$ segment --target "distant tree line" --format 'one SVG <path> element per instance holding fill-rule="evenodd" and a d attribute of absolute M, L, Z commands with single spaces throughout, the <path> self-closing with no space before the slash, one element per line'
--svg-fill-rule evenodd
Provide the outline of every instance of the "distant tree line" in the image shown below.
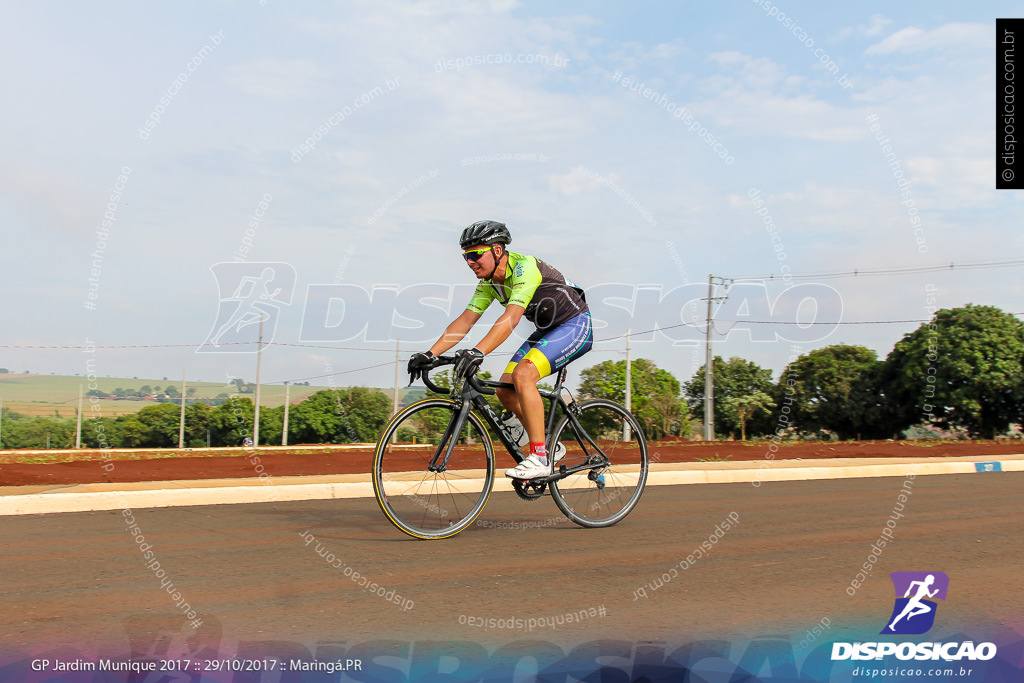
<path fill-rule="evenodd" d="M 374 442 L 390 416 L 392 400 L 379 390 L 360 387 L 318 391 L 289 409 L 289 443 L 333 443 Z M 153 448 L 178 447 L 181 410 L 180 404 L 163 403 L 144 407 L 135 413 L 111 417 L 92 417 L 86 408 L 82 422 L 82 444 L 90 448 Z M 254 421 L 254 404 L 251 398 L 237 395 L 230 396 L 218 407 L 200 401 L 185 406 L 185 446 L 195 448 L 210 446 L 241 446 L 244 438 L 252 436 Z M 30 418 L 4 409 L 1 438 L 4 448 L 45 448 L 48 440 L 52 448 L 74 448 L 76 419 Z M 280 444 L 282 439 L 284 406 L 260 409 L 260 444 Z"/>
<path fill-rule="evenodd" d="M 775 381 L 771 371 L 743 358 L 713 358 L 714 422 L 718 438 L 772 437 L 777 438 L 874 439 L 898 437 L 910 430 L 940 430 L 974 438 L 993 438 L 1024 422 L 1024 323 L 995 307 L 971 305 L 938 311 L 932 320 L 904 336 L 884 360 L 867 347 L 839 344 L 813 350 L 792 360 Z M 318 391 L 289 409 L 289 443 L 375 442 L 391 414 L 392 400 L 380 390 L 357 387 Z M 631 363 L 631 407 L 649 439 L 689 437 L 704 414 L 704 367 L 685 383 L 642 357 Z M 84 445 L 95 448 L 173 447 L 178 445 L 180 404 L 168 403 L 147 406 L 135 414 L 94 418 L 86 411 L 81 432 Z M 219 396 L 220 406 L 197 402 L 185 406 L 185 443 L 191 447 L 236 446 L 252 433 L 254 408 L 247 391 L 252 385 L 239 379 L 236 394 Z M 4 408 L 1 437 L 4 448 L 46 448 L 73 447 L 76 420 L 22 417 Z M 580 398 L 603 397 L 625 403 L 625 361 L 607 361 L 581 370 Z M 281 443 L 284 407 L 260 409 L 260 444 Z M 405 440 L 430 436 L 411 432 L 399 436 Z M 434 380 L 447 387 L 450 379 L 440 372 Z"/>
<path fill-rule="evenodd" d="M 969 304 L 963 307 L 938 311 L 932 320 L 903 337 L 885 359 L 879 359 L 874 351 L 861 346 L 831 345 L 799 356 L 787 366 L 774 383 L 770 372 L 740 358 L 713 358 L 716 432 L 720 435 L 737 434 L 809 436 L 822 438 L 855 439 L 894 438 L 913 428 L 939 430 L 975 438 L 992 438 L 1008 432 L 1011 425 L 1024 423 L 1024 323 L 995 307 Z M 704 384 L 702 368 L 684 388 L 693 416 L 703 412 Z"/>
<path fill-rule="evenodd" d="M 838 344 L 814 350 L 793 359 L 774 382 L 771 371 L 743 358 L 713 358 L 714 423 L 717 438 L 778 437 L 784 438 L 863 439 L 897 438 L 908 432 L 942 431 L 974 438 L 991 438 L 1007 433 L 1011 425 L 1024 423 L 1024 323 L 995 307 L 969 304 L 963 307 L 938 311 L 931 321 L 904 336 L 884 360 L 865 346 Z M 650 438 L 689 435 L 704 415 L 705 367 L 681 387 L 669 373 L 642 359 L 633 362 L 632 408 Z M 625 361 L 608 361 L 584 370 L 581 392 L 586 396 L 606 397 L 622 402 L 625 395 Z"/>

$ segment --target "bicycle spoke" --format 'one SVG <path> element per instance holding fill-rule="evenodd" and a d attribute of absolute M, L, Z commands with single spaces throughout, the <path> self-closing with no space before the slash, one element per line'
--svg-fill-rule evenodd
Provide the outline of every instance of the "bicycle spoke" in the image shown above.
<path fill-rule="evenodd" d="M 458 434 L 453 435 L 453 450 L 444 471 L 429 471 L 428 467 L 440 447 L 442 438 L 451 432 L 452 422 L 458 417 L 458 408 L 454 401 L 446 399 L 428 399 L 408 407 L 393 419 L 379 441 L 375 452 L 373 473 L 375 494 L 382 510 L 390 521 L 403 532 L 418 538 L 444 538 L 455 534 L 469 526 L 482 510 L 491 489 L 494 473 L 492 450 L 479 419 L 471 413 Z M 441 449 L 436 465 L 440 465 L 445 449 Z"/>
<path fill-rule="evenodd" d="M 624 518 L 638 502 L 646 483 L 648 464 L 646 444 L 642 431 L 633 416 L 616 403 L 602 399 L 581 402 L 578 420 L 584 433 L 578 432 L 566 417 L 556 429 L 555 440 L 563 443 L 568 450 L 561 463 L 567 468 L 588 463 L 593 466 L 551 483 L 552 495 L 557 505 L 568 518 L 581 526 L 599 527 L 612 525 Z"/>

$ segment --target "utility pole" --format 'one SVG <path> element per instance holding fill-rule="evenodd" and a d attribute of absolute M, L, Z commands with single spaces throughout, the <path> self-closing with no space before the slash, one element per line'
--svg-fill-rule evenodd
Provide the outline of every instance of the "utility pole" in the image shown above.
<path fill-rule="evenodd" d="M 626 333 L 626 360 L 625 383 L 625 407 L 627 411 L 631 411 L 631 397 L 632 393 L 631 378 L 631 355 L 630 332 Z M 630 425 L 628 421 L 624 421 L 623 426 L 623 440 L 626 442 L 630 441 L 631 435 Z"/>
<path fill-rule="evenodd" d="M 284 382 L 285 388 L 285 394 L 284 409 L 283 422 L 282 447 L 287 445 L 288 426 L 289 406 L 290 405 L 289 394 L 290 386 L 288 382 Z"/>
<path fill-rule="evenodd" d="M 179 449 L 184 448 L 185 415 L 186 378 L 186 371 L 183 369 L 183 373 L 180 398 L 181 404 L 179 426 L 179 440 L 178 447 Z"/>
<path fill-rule="evenodd" d="M 398 413 L 399 395 L 400 371 L 400 341 L 396 340 L 395 372 L 394 379 L 393 406 L 392 416 Z"/>
<path fill-rule="evenodd" d="M 257 369 L 255 399 L 253 435 L 252 434 L 253 448 L 258 447 L 259 443 L 259 422 L 260 408 L 261 386 L 261 368 L 263 335 L 263 317 L 260 318 L 259 335 L 257 355 Z"/>
<path fill-rule="evenodd" d="M 396 340 L 395 374 L 394 381 L 393 406 L 392 417 L 398 413 L 400 378 L 400 340 Z M 397 430 L 392 434 L 391 441 L 392 444 L 397 443 Z"/>
<path fill-rule="evenodd" d="M 79 391 L 77 416 L 76 423 L 76 441 L 75 448 L 80 450 L 81 446 L 82 415 L 83 407 L 83 387 L 80 383 Z"/>
<path fill-rule="evenodd" d="M 704 438 L 707 442 L 715 439 L 714 422 L 713 357 L 712 348 L 713 314 L 713 303 L 717 301 L 724 301 L 727 297 L 728 288 L 732 280 L 709 274 L 708 287 L 708 302 L 706 324 L 706 348 L 705 381 L 704 426 Z M 726 296 L 715 298 L 714 293 L 715 283 L 726 287 Z"/>

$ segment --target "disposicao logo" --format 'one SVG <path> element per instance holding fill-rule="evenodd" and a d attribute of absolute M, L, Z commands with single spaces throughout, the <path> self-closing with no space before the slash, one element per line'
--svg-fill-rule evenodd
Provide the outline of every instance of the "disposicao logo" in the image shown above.
<path fill-rule="evenodd" d="M 896 593 L 893 611 L 880 635 L 918 635 L 926 633 L 933 627 L 938 605 L 937 600 L 946 600 L 950 580 L 945 572 L 930 571 L 926 572 L 894 572 L 890 574 Z M 831 660 L 879 660 L 887 656 L 895 655 L 899 660 L 942 660 L 946 661 L 971 660 L 989 660 L 996 656 L 997 648 L 993 643 L 987 642 L 976 644 L 970 641 L 962 642 L 927 642 L 915 643 L 875 642 L 833 643 Z"/>
<path fill-rule="evenodd" d="M 949 586 L 949 577 L 943 572 L 936 571 L 928 572 L 917 572 L 906 571 L 890 573 L 890 577 L 895 587 L 896 597 L 894 608 L 887 625 L 879 634 L 917 635 L 927 633 L 933 626 L 938 605 L 935 599 L 945 601 Z"/>

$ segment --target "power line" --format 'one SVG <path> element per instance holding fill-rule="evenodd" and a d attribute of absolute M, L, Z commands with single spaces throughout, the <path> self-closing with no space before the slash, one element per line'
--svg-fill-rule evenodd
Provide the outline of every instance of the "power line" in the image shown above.
<path fill-rule="evenodd" d="M 97 349 L 139 349 L 162 348 L 200 348 L 203 344 L 161 344 L 139 345 L 6 345 L 0 345 L 0 349 L 64 349 L 68 350 Z M 296 344 L 272 342 L 264 342 L 263 346 L 277 346 L 359 351 L 389 351 L 389 349 L 379 349 L 364 347 L 343 347 L 308 344 Z M 222 346 L 257 345 L 257 340 L 247 342 L 229 342 L 218 345 L 218 347 Z"/>
<path fill-rule="evenodd" d="M 711 326 L 716 334 L 724 335 L 731 331 L 737 324 L 798 325 L 805 327 L 816 325 L 877 325 L 927 323 L 931 319 L 906 319 L 902 320 L 838 321 L 814 321 L 803 323 L 796 321 L 725 320 L 713 321 Z M 0 349 L 71 350 L 185 348 L 197 348 L 197 344 L 167 344 L 158 345 L 0 345 Z M 287 382 L 291 384 L 316 379 L 354 373 L 392 365 L 391 361 L 332 373 L 266 383 L 271 384 Z M 363 351 L 390 352 L 390 349 L 381 349 L 365 347 L 340 347 L 310 344 L 299 344 L 268 342 L 263 346 L 278 346 L 300 348 L 316 348 L 340 351 Z M 621 339 L 629 335 L 642 335 L 684 327 L 703 327 L 698 323 L 682 323 L 640 331 L 632 331 L 616 336 L 595 340 L 595 344 Z M 731 323 L 725 332 L 721 332 L 715 327 L 714 322 Z M 223 345 L 251 345 L 256 342 L 231 342 Z M 1024 313 L 1012 313 L 1009 315 L 1020 316 Z M 595 348 L 593 352 L 602 352 Z M 1018 263 L 1024 264 L 1024 259 Z"/>
<path fill-rule="evenodd" d="M 856 269 L 852 271 L 848 271 L 803 275 L 791 275 L 785 280 L 831 279 L 847 277 L 890 275 L 903 275 L 924 272 L 930 272 L 956 270 L 968 270 L 1024 266 L 1024 259 L 1003 261 L 992 261 L 939 264 L 928 266 L 878 269 Z M 784 278 L 776 274 L 738 277 L 734 280 L 779 280 Z"/>
<path fill-rule="evenodd" d="M 715 322 L 738 324 L 793 325 L 807 326 L 816 325 L 877 325 L 923 323 L 931 322 L 931 319 L 905 319 L 899 320 L 835 321 L 813 321 L 809 322 L 789 321 L 741 320 L 716 320 Z M 160 345 L 147 345 L 0 345 L 0 349 L 70 350 L 97 349 L 146 349 L 169 348 L 198 348 L 199 344 L 176 344 Z M 390 352 L 394 349 L 384 349 L 365 347 L 341 347 L 321 345 L 265 342 L 264 346 L 275 346 L 367 352 Z M 632 331 L 615 336 L 594 340 L 596 344 L 625 338 L 629 334 L 635 336 L 683 327 L 696 327 L 704 330 L 705 322 L 696 323 L 684 323 L 638 331 Z M 240 345 L 255 345 L 257 342 L 234 342 Z M 1024 312 L 1014 312 L 1007 315 L 1024 316 Z"/>
<path fill-rule="evenodd" d="M 352 373 L 386 366 L 390 366 L 394 363 L 390 362 L 359 368 L 337 372 L 303 378 L 293 379 L 275 382 L 267 382 L 267 384 L 275 384 L 287 382 L 289 384 L 294 384 L 298 382 L 307 381 L 313 379 L 317 379 Z"/>

